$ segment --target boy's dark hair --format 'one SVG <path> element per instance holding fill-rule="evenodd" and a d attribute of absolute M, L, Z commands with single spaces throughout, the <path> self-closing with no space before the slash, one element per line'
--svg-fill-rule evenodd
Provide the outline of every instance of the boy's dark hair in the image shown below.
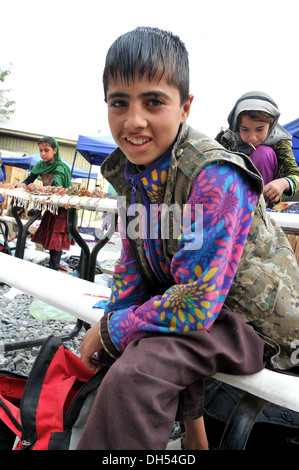
<path fill-rule="evenodd" d="M 189 95 L 189 66 L 188 53 L 184 44 L 179 37 L 174 35 L 170 32 L 150 27 L 139 27 L 134 30 L 127 33 L 119 37 L 111 46 L 108 51 L 103 76 L 103 80 L 105 100 L 107 99 L 107 92 L 109 80 L 116 80 L 119 78 L 127 84 L 131 78 L 134 82 L 136 72 L 139 80 L 146 75 L 150 82 L 155 77 L 161 78 L 165 76 L 169 85 L 175 86 L 180 91 L 181 104 L 185 103 Z"/>
<path fill-rule="evenodd" d="M 57 148 L 55 141 L 50 137 L 46 136 L 48 137 L 44 137 L 38 141 L 38 146 L 41 143 L 47 143 L 51 146 L 53 150 Z"/>

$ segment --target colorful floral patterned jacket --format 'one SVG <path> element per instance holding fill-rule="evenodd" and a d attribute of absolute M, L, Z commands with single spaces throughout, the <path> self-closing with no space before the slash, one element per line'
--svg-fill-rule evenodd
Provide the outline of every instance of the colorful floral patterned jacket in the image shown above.
<path fill-rule="evenodd" d="M 266 212 L 262 191 L 262 180 L 249 159 L 245 156 L 226 151 L 223 147 L 184 124 L 177 140 L 172 148 L 147 168 L 138 168 L 130 163 L 118 148 L 109 156 L 102 166 L 102 173 L 119 193 L 120 213 L 123 226 L 121 255 L 115 267 L 112 288 L 112 294 L 100 323 L 100 334 L 105 351 L 116 359 L 131 340 L 153 334 L 176 333 L 210 328 L 224 305 L 237 313 L 259 331 L 276 350 L 272 362 L 275 367 L 284 368 L 292 367 L 290 344 L 298 335 L 299 273 L 295 257 L 286 238 L 280 228 L 270 220 Z M 175 234 L 179 225 L 179 235 Z"/>

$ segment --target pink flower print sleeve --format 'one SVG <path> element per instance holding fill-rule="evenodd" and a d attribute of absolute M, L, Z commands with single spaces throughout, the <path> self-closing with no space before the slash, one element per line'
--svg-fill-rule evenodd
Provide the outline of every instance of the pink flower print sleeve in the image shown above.
<path fill-rule="evenodd" d="M 141 305 L 150 298 L 137 267 L 136 261 L 132 254 L 130 245 L 127 239 L 123 238 L 122 241 L 122 246 L 121 255 L 115 265 L 113 278 L 113 282 L 111 288 L 111 295 L 106 307 L 105 312 L 107 313 L 118 310 L 127 308 L 133 305 Z"/>
<path fill-rule="evenodd" d="M 123 351 L 128 343 L 134 339 L 158 333 L 178 333 L 210 327 L 220 311 L 229 290 L 245 245 L 258 195 L 248 185 L 245 177 L 229 164 L 211 164 L 200 173 L 194 183 L 187 205 L 190 217 L 182 217 L 182 233 L 179 240 L 179 249 L 172 259 L 170 270 L 176 284 L 171 287 L 162 295 L 146 299 L 146 292 L 129 248 L 124 239 L 124 249 L 114 277 L 112 298 L 107 305 L 106 312 L 114 311 L 110 318 L 109 329 L 111 338 L 118 350 Z M 202 231 L 198 230 L 198 206 L 202 211 Z M 190 244 L 198 244 L 198 248 L 190 250 Z M 134 278 L 133 286 L 129 281 Z"/>

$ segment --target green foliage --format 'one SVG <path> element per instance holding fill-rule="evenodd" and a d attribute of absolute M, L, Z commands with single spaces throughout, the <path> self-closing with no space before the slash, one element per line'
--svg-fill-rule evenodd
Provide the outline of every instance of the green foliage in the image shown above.
<path fill-rule="evenodd" d="M 3 88 L 4 81 L 11 72 L 10 68 L 6 70 L 4 70 L 0 69 L 0 120 L 7 119 L 9 119 L 11 116 L 15 111 L 13 107 L 15 103 L 16 102 L 7 98 L 6 94 L 11 92 L 13 90 Z"/>

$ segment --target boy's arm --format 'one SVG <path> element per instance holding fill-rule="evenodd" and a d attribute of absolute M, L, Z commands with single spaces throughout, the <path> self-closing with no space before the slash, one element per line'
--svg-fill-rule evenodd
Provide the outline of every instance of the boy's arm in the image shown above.
<path fill-rule="evenodd" d="M 244 176 L 229 165 L 219 165 L 213 164 L 203 170 L 195 182 L 187 205 L 192 213 L 191 223 L 184 227 L 179 244 L 179 251 L 174 255 L 171 265 L 171 271 L 176 283 L 162 295 L 151 298 L 140 305 L 125 306 L 104 316 L 100 326 L 101 340 L 105 350 L 116 359 L 125 348 L 128 343 L 134 339 L 152 334 L 171 333 L 180 333 L 210 327 L 221 309 L 234 277 L 248 234 L 258 194 L 250 189 Z M 203 232 L 198 231 L 197 206 L 203 204 Z M 193 249 L 198 243 L 198 249 Z M 112 302 L 110 308 L 114 308 Z"/>

